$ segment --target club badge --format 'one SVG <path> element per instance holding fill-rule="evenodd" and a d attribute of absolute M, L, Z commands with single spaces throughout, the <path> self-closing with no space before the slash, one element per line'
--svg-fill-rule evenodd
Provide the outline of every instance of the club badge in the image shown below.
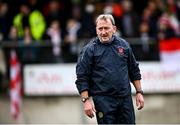
<path fill-rule="evenodd" d="M 124 55 L 124 51 L 126 50 L 122 47 L 118 47 L 118 52 L 120 55 Z"/>

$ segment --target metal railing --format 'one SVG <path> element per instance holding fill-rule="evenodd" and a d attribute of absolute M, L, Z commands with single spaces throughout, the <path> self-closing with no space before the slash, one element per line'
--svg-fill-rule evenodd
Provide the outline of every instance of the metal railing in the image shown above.
<path fill-rule="evenodd" d="M 1 48 L 3 49 L 6 54 L 4 55 L 8 56 L 8 54 L 11 49 L 15 49 L 20 57 L 22 57 L 23 52 L 28 50 L 33 52 L 36 54 L 36 58 L 38 58 L 33 62 L 36 63 L 55 63 L 54 60 L 56 60 L 55 57 L 53 54 L 53 44 L 48 40 L 43 40 L 39 41 L 33 41 L 29 44 L 27 44 L 17 41 L 1 41 L 0 44 Z M 125 38 L 130 44 L 133 50 L 134 54 L 138 61 L 159 61 L 159 48 L 157 40 L 151 38 L 144 42 L 142 39 L 138 38 Z M 61 56 L 56 58 L 61 58 L 65 61 L 60 61 L 65 63 L 68 62 L 76 62 L 76 59 L 78 54 L 81 50 L 84 45 L 88 42 L 88 39 L 80 39 L 75 46 L 77 52 L 73 54 L 71 52 L 70 54 L 70 49 L 71 45 L 64 42 L 63 41 L 61 47 L 60 45 L 61 51 Z M 72 56 L 74 56 L 73 58 L 75 59 L 71 60 Z M 28 63 L 28 61 L 24 61 L 27 63 Z M 32 62 L 34 61 L 29 61 Z"/>

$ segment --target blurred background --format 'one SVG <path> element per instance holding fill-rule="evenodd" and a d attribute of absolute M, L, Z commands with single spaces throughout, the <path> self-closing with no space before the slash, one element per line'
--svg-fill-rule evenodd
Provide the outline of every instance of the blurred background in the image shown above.
<path fill-rule="evenodd" d="M 142 87 L 144 91 L 145 101 L 145 106 L 143 110 L 139 111 L 135 108 L 137 124 L 180 124 L 180 32 L 180 1 L 178 0 L 85 0 L 28 0 L 0 0 L 0 108 L 0 123 L 3 124 L 21 123 L 25 124 L 34 123 L 85 124 L 96 124 L 96 118 L 90 119 L 84 115 L 82 103 L 76 89 L 75 82 L 76 78 L 75 73 L 75 67 L 78 55 L 84 45 L 87 44 L 88 40 L 96 36 L 94 21 L 99 14 L 105 13 L 109 13 L 114 16 L 117 28 L 116 34 L 129 42 L 140 65 L 142 76 Z M 133 97 L 134 100 L 134 89 L 132 89 Z"/>

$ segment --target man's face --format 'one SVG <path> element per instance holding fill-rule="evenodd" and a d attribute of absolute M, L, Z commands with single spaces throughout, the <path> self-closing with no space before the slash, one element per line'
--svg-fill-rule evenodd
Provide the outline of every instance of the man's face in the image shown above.
<path fill-rule="evenodd" d="M 96 32 L 98 36 L 101 41 L 101 42 L 105 43 L 111 40 L 112 36 L 116 31 L 116 26 L 115 26 L 112 24 L 110 19 L 105 20 L 101 19 L 97 22 L 96 27 Z"/>

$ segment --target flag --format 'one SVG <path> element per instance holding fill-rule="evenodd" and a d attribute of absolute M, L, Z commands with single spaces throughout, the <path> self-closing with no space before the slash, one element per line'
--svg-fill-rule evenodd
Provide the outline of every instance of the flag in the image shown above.
<path fill-rule="evenodd" d="M 179 72 L 180 70 L 180 38 L 170 38 L 168 39 L 160 40 L 160 56 L 161 62 L 163 66 L 164 69 L 170 71 L 174 71 Z"/>
<path fill-rule="evenodd" d="M 10 112 L 13 117 L 13 118 L 18 119 L 20 113 L 21 101 L 21 72 L 20 74 L 21 69 L 20 64 L 17 57 L 15 50 L 11 50 L 10 57 Z"/>

